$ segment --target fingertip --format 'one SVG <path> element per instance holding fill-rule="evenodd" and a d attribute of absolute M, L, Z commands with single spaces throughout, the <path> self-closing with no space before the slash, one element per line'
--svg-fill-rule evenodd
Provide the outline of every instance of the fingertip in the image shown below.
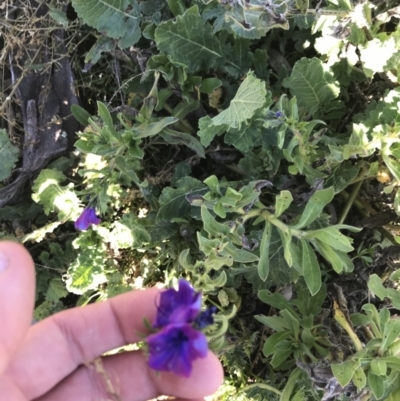
<path fill-rule="evenodd" d="M 0 332 L 0 373 L 4 368 L 9 358 L 16 349 L 24 336 L 31 322 L 34 304 L 35 284 L 35 277 L 34 264 L 30 255 L 26 249 L 21 245 L 15 242 L 9 241 L 0 241 L 0 325 L 2 329 Z"/>
<path fill-rule="evenodd" d="M 224 374 L 222 366 L 216 355 L 209 350 L 207 357 L 203 359 L 198 359 L 193 362 L 193 369 L 189 378 L 178 376 L 168 372 L 154 373 L 153 378 L 155 384 L 160 394 L 166 394 L 181 398 L 182 399 L 202 399 L 207 396 L 211 395 L 216 392 L 223 382 Z"/>

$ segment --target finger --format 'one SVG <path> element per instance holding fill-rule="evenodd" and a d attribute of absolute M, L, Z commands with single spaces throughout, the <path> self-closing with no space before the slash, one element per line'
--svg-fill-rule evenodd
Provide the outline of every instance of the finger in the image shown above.
<path fill-rule="evenodd" d="M 28 399 L 36 398 L 46 393 L 59 382 L 69 375 L 81 364 L 91 361 L 105 352 L 118 347 L 141 340 L 143 334 L 147 332 L 143 319 L 147 318 L 151 323 L 154 319 L 156 314 L 156 298 L 160 291 L 154 288 L 143 291 L 135 291 L 115 297 L 106 302 L 90 305 L 83 308 L 74 308 L 55 315 L 31 327 L 22 347 L 14 357 L 7 371 L 12 378 Z"/>
<path fill-rule="evenodd" d="M 214 393 L 222 383 L 223 375 L 221 364 L 213 353 L 209 352 L 206 358 L 194 361 L 192 374 L 186 378 L 163 372 L 158 374 L 149 370 L 146 360 L 140 350 L 111 356 L 99 359 L 89 366 L 83 366 L 76 371 L 50 392 L 36 401 L 76 401 L 108 399 L 117 399 L 123 401 L 145 401 L 165 394 L 183 399 L 203 399 L 203 397 Z"/>
<path fill-rule="evenodd" d="M 10 358 L 19 347 L 22 340 L 26 334 L 31 322 L 35 296 L 35 272 L 33 262 L 28 252 L 20 245 L 16 243 L 8 241 L 2 241 L 0 244 L 0 349 L 0 375 L 5 370 Z"/>

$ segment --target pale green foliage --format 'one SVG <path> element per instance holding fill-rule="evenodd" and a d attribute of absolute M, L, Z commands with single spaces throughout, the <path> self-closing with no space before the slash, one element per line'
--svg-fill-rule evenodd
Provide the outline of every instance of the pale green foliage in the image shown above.
<path fill-rule="evenodd" d="M 290 78 L 286 78 L 283 83 L 284 86 L 290 89 L 292 94 L 297 97 L 300 106 L 306 107 L 310 115 L 314 115 L 319 109 L 323 108 L 327 109 L 330 103 L 333 99 L 337 98 L 340 92 L 340 88 L 338 82 L 334 80 L 333 74 L 329 70 L 319 59 L 315 58 L 310 59 L 302 58 L 295 65 L 291 74 Z"/>
<path fill-rule="evenodd" d="M 140 39 L 141 31 L 139 25 L 137 3 L 132 7 L 130 11 L 127 11 L 129 5 L 134 5 L 128 0 L 73 0 L 72 4 L 80 18 L 84 19 L 85 23 L 95 28 L 100 32 L 105 31 L 109 38 L 118 39 L 120 47 L 128 47 L 133 45 Z"/>
<path fill-rule="evenodd" d="M 1 181 L 9 177 L 17 161 L 18 157 L 18 150 L 15 146 L 11 144 L 7 133 L 5 129 L 0 129 L 0 158 L 1 162 L 0 175 L 0 181 Z"/>
<path fill-rule="evenodd" d="M 73 185 L 68 185 L 64 187 L 59 185 L 67 179 L 62 173 L 56 170 L 43 169 L 35 181 L 32 188 L 33 190 L 32 199 L 42 205 L 46 214 L 57 211 L 59 220 L 64 221 L 76 218 L 79 212 L 79 200 L 73 189 Z"/>
<path fill-rule="evenodd" d="M 201 138 L 201 143 L 206 147 L 217 136 L 227 131 L 225 138 L 225 142 L 233 145 L 241 151 L 246 152 L 258 143 L 262 126 L 260 122 L 256 120 L 251 122 L 248 121 L 257 117 L 257 111 L 268 106 L 271 102 L 270 94 L 266 91 L 264 83 L 255 77 L 253 73 L 249 73 L 246 78 L 241 84 L 235 96 L 230 103 L 230 106 L 212 119 L 208 116 L 204 117 L 199 120 L 199 126 L 200 130 L 197 135 Z"/>
<path fill-rule="evenodd" d="M 155 40 L 160 51 L 166 53 L 171 59 L 175 63 L 186 66 L 188 73 L 192 73 L 203 69 L 207 71 L 209 68 L 214 67 L 223 62 L 224 56 L 224 51 L 219 41 L 213 36 L 208 23 L 204 24 L 199 13 L 197 5 L 185 12 L 185 14 L 176 18 L 176 22 L 170 21 L 161 24 L 155 31 Z"/>

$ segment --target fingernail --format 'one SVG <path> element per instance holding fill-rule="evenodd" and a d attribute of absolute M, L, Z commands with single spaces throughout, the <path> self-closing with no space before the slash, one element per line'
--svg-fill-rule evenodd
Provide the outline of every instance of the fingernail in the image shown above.
<path fill-rule="evenodd" d="M 6 270 L 9 265 L 9 260 L 7 256 L 2 253 L 0 253 L 0 273 L 1 273 Z"/>

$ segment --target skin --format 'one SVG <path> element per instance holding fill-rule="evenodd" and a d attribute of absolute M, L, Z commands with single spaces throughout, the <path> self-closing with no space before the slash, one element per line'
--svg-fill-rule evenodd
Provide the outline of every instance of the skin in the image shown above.
<path fill-rule="evenodd" d="M 104 353 L 115 348 L 138 341 L 146 330 L 143 324 L 143 318 L 153 321 L 156 314 L 156 301 L 159 291 L 155 288 L 123 294 L 104 302 L 64 311 L 31 326 L 31 322 L 35 295 L 35 272 L 33 262 L 29 254 L 20 244 L 4 241 L 0 243 L 0 259 L 8 259 L 8 266 L 4 271 L 0 271 L 0 392 L 2 401 L 105 401 L 117 399 L 112 397 L 106 387 L 104 376 L 91 362 Z M 195 360 L 190 378 L 179 377 L 167 372 L 157 373 L 148 368 L 144 355 L 139 350 L 103 357 L 100 364 L 100 370 L 104 370 L 122 401 L 145 401 L 163 394 L 173 396 L 180 400 L 200 401 L 217 390 L 223 379 L 223 370 L 216 356 L 210 350 L 206 358 Z"/>

